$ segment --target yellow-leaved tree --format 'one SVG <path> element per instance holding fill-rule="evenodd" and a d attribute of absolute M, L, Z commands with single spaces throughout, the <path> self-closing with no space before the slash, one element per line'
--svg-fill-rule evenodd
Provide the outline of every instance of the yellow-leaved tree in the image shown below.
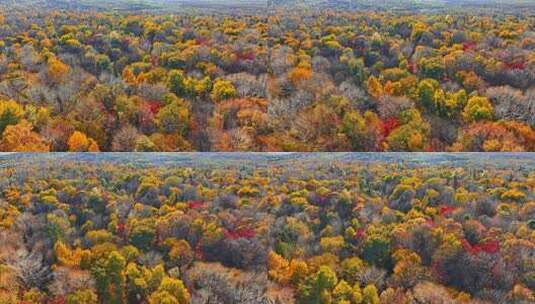
<path fill-rule="evenodd" d="M 70 153 L 71 152 L 99 152 L 99 148 L 97 142 L 91 138 L 88 138 L 84 133 L 77 131 L 75 131 L 70 137 L 68 141 L 68 145 Z"/>
<path fill-rule="evenodd" d="M 50 149 L 49 144 L 37 133 L 33 131 L 33 126 L 27 120 L 21 120 L 18 124 L 6 126 L 0 145 L 0 150 L 14 152 L 48 152 Z"/>

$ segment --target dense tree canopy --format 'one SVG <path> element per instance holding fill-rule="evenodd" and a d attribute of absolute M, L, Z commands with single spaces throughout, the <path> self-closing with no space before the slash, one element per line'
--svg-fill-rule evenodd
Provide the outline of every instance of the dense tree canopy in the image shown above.
<path fill-rule="evenodd" d="M 488 156 L 479 155 L 459 156 L 428 154 L 423 162 L 413 162 L 414 157 L 370 155 L 336 159 L 336 155 L 240 156 L 202 156 L 166 155 L 138 156 L 129 154 L 93 156 L 79 155 L 2 156 L 0 174 L 0 303 L 248 303 L 318 303 L 355 304 L 382 303 L 533 303 L 535 287 L 535 170 L 533 156 L 514 156 L 504 161 L 500 155 Z"/>
<path fill-rule="evenodd" d="M 529 9 L 480 11 L 478 16 L 458 8 L 424 13 L 416 9 L 405 11 L 326 9 L 285 9 L 274 5 L 269 14 L 237 10 L 168 12 L 136 10 L 114 12 L 88 9 L 60 11 L 53 6 L 37 11 L 0 5 L 0 129 L 1 150 L 102 151 L 499 151 L 535 151 L 533 144 L 525 139 L 535 137 L 535 20 Z M 14 132 L 33 132 L 31 138 L 38 144 L 8 143 Z M 407 123 L 406 112 L 419 119 Z M 498 134 L 508 131 L 508 143 Z M 488 131 L 480 133 L 482 123 Z"/>

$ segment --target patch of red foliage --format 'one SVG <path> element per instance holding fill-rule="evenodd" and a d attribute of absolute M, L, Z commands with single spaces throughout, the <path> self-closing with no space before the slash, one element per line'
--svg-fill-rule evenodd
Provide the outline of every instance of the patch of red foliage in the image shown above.
<path fill-rule="evenodd" d="M 158 66 L 159 64 L 159 57 L 157 56 L 152 56 L 151 59 L 151 64 L 154 66 Z"/>
<path fill-rule="evenodd" d="M 489 253 L 495 253 L 499 252 L 500 248 L 499 242 L 497 241 L 489 241 L 475 246 L 476 250 L 480 250 Z"/>
<path fill-rule="evenodd" d="M 159 110 L 160 105 L 156 102 L 143 102 L 141 105 L 139 116 L 139 123 L 141 128 L 149 128 L 153 125 L 155 113 Z"/>
<path fill-rule="evenodd" d="M 245 50 L 247 51 L 238 51 L 236 54 L 237 59 L 242 61 L 247 60 L 254 60 L 256 56 L 254 52 L 255 51 L 249 50 Z"/>
<path fill-rule="evenodd" d="M 126 231 L 126 225 L 123 223 L 119 223 L 116 228 L 116 229 L 118 236 L 124 239 L 126 239 L 127 234 Z"/>
<path fill-rule="evenodd" d="M 208 45 L 209 40 L 207 38 L 203 37 L 197 37 L 195 41 L 197 45 Z"/>
<path fill-rule="evenodd" d="M 417 65 L 411 60 L 408 63 L 408 69 L 412 74 L 416 74 L 418 71 Z"/>
<path fill-rule="evenodd" d="M 188 203 L 188 207 L 191 209 L 198 209 L 205 208 L 206 206 L 206 202 L 202 201 L 191 201 L 189 202 Z"/>
<path fill-rule="evenodd" d="M 441 215 L 445 215 L 450 214 L 455 210 L 455 208 L 450 206 L 442 206 L 439 211 Z"/>
<path fill-rule="evenodd" d="M 383 121 L 383 136 L 386 137 L 396 128 L 400 125 L 399 120 L 398 118 L 394 117 L 390 117 Z"/>
<path fill-rule="evenodd" d="M 511 70 L 523 70 L 527 67 L 526 66 L 525 62 L 514 62 L 510 63 L 506 63 L 507 68 Z"/>
<path fill-rule="evenodd" d="M 123 223 L 119 223 L 116 228 L 117 229 L 117 233 L 124 233 L 126 228 L 125 224 Z"/>
<path fill-rule="evenodd" d="M 476 44 L 472 42 L 467 42 L 463 43 L 463 48 L 465 51 L 474 50 L 476 46 Z"/>
<path fill-rule="evenodd" d="M 500 249 L 498 241 L 489 241 L 474 245 L 471 245 L 468 241 L 464 240 L 463 239 L 462 244 L 464 249 L 471 254 L 475 255 L 481 252 L 489 253 L 490 254 L 499 252 Z"/>
<path fill-rule="evenodd" d="M 225 237 L 228 239 L 250 238 L 253 238 L 256 234 L 254 230 L 250 229 L 238 229 L 234 231 L 228 231 L 230 230 L 225 231 Z"/>
<path fill-rule="evenodd" d="M 149 111 L 153 114 L 154 114 L 158 113 L 162 106 L 162 104 L 160 102 L 156 101 L 148 101 L 146 106 L 148 107 Z"/>
<path fill-rule="evenodd" d="M 359 228 L 358 230 L 357 228 L 355 235 L 354 234 L 354 239 L 362 239 L 365 235 L 365 230 L 363 228 Z"/>

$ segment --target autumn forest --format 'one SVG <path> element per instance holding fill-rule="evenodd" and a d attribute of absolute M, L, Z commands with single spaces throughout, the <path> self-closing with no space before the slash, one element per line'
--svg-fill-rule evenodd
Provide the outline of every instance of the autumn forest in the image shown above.
<path fill-rule="evenodd" d="M 2 193 L 0 199 L 0 303 L 48 303 L 91 304 L 150 303 L 296 304 L 482 303 L 533 303 L 535 286 L 535 156 L 531 154 L 484 155 L 478 154 L 315 154 L 195 154 L 102 154 L 0 155 Z"/>
<path fill-rule="evenodd" d="M 0 304 L 535 304 L 535 2 L 531 0 L 0 0 Z"/>
<path fill-rule="evenodd" d="M 20 4 L 8 1 L 2 7 L 0 18 L 0 151 L 535 151 L 535 19 L 532 8 L 480 10 L 478 14 L 468 9 L 358 9 L 314 8 L 289 9 L 278 1 L 260 9 L 181 9 L 176 11 L 157 9 L 91 9 L 54 6 L 57 0 L 38 10 L 28 10 L 23 0 Z"/>

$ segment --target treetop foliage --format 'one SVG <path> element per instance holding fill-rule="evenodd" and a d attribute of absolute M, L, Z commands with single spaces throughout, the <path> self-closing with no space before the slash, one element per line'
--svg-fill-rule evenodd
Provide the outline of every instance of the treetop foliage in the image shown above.
<path fill-rule="evenodd" d="M 328 156 L 324 154 L 183 156 L 154 154 L 146 156 L 128 154 L 96 156 L 81 153 L 64 156 L 4 155 L 1 160 L 0 195 L 0 303 L 7 303 L 314 303 L 359 304 L 378 303 L 532 303 L 535 299 L 535 282 L 533 258 L 535 247 L 535 180 L 533 156 L 524 154 L 469 155 L 427 154 L 419 158 L 401 154 Z"/>
<path fill-rule="evenodd" d="M 438 6 L 421 11 L 417 5 L 388 10 L 370 7 L 360 10 L 342 7 L 287 10 L 280 4 L 272 3 L 267 14 L 243 9 L 221 9 L 216 13 L 184 8 L 181 13 L 162 10 L 127 10 L 115 11 L 94 8 L 66 9 L 59 2 L 36 13 L 13 4 L 3 5 L 0 21 L 0 145 L 3 151 L 45 150 L 58 151 L 535 151 L 532 139 L 535 134 L 535 21 L 529 9 L 488 10 L 490 4 L 476 15 L 454 5 L 446 12 Z M 10 133 L 25 131 L 20 142 L 10 140 Z M 407 122 L 408 113 L 417 120 Z M 504 131 L 510 139 L 504 142 Z"/>

